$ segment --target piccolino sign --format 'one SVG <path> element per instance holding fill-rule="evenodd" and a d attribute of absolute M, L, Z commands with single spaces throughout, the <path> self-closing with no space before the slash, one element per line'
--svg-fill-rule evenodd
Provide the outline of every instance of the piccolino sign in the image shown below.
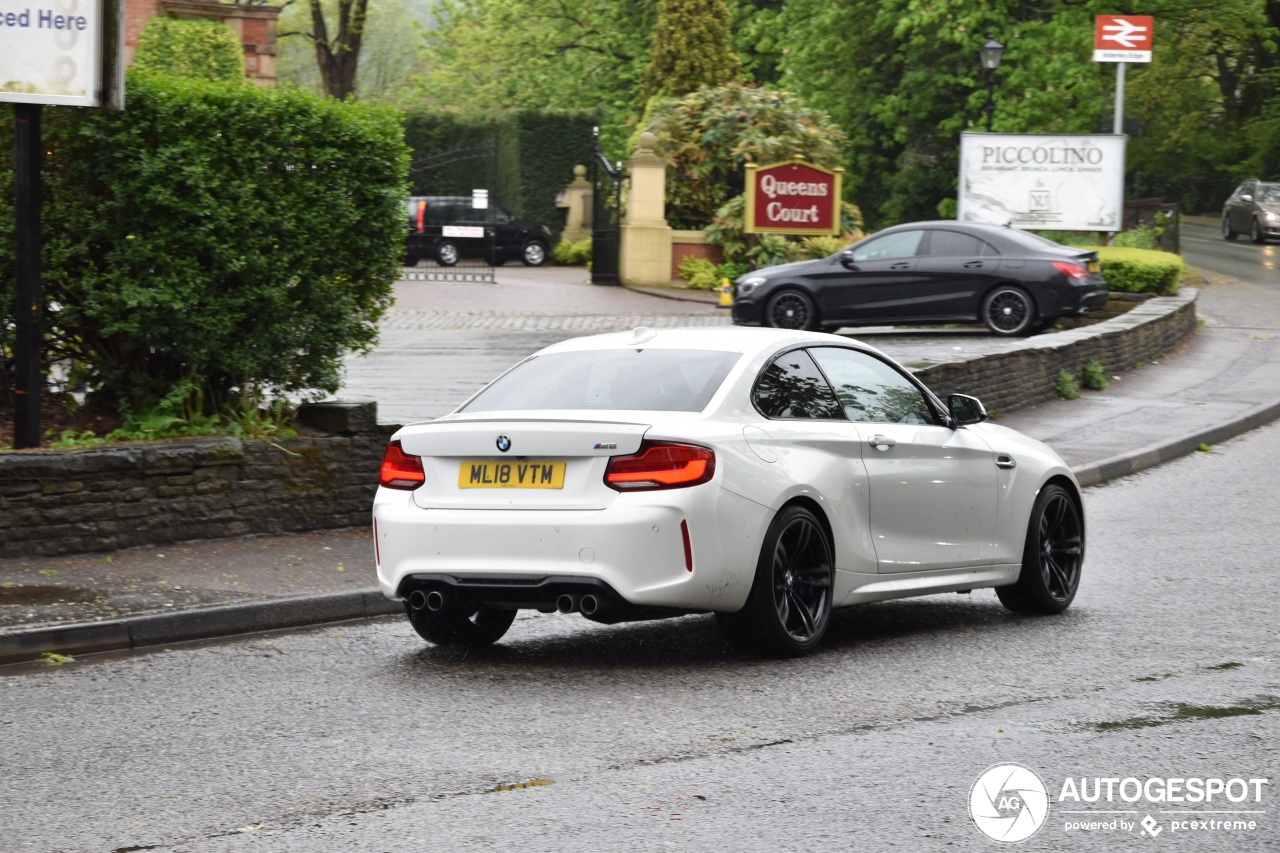
<path fill-rule="evenodd" d="M 1118 231 L 1122 226 L 1126 137 L 1111 135 L 1039 135 L 964 133 L 962 138 L 957 219 L 1053 230 Z"/>

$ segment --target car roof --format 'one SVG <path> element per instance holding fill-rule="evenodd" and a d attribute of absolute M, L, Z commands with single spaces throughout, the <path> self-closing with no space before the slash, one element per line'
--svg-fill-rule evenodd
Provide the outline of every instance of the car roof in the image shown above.
<path fill-rule="evenodd" d="M 850 338 L 826 333 L 797 331 L 764 327 L 726 326 L 694 328 L 657 328 L 640 327 L 624 332 L 617 332 L 574 338 L 554 344 L 539 352 L 543 353 L 616 349 L 637 349 L 656 348 L 706 350 L 750 353 L 769 352 L 791 346 L 817 345 L 836 345 L 856 348 L 870 352 L 879 352 L 872 347 Z"/>

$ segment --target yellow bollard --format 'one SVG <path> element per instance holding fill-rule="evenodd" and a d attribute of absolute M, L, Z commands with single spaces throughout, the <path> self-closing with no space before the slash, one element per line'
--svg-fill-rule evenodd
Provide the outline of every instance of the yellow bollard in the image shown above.
<path fill-rule="evenodd" d="M 731 308 L 733 303 L 732 292 L 732 287 L 729 279 L 725 276 L 721 281 L 719 307 L 724 308 Z"/>

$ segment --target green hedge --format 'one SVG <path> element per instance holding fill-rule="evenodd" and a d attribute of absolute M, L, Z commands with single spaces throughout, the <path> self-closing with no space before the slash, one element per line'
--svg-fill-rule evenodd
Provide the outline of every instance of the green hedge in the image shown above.
<path fill-rule="evenodd" d="M 464 119 L 454 114 L 415 110 L 405 116 L 405 140 L 412 150 L 410 177 L 413 195 L 470 195 L 473 189 L 489 189 L 491 198 L 517 216 L 549 227 L 557 239 L 562 226 L 563 212 L 554 206 L 557 195 L 572 178 L 574 164 L 589 165 L 593 152 L 593 128 L 598 121 L 592 114 L 580 112 L 524 110 L 512 111 L 494 119 Z"/>
<path fill-rule="evenodd" d="M 138 45 L 133 64 L 134 71 L 164 74 L 188 78 L 235 83 L 246 82 L 242 44 L 235 32 L 227 25 L 213 21 L 156 17 L 151 19 L 138 37 Z"/>
<path fill-rule="evenodd" d="M 131 412 L 143 412 L 180 388 L 188 411 L 212 411 L 262 396 L 337 390 L 344 355 L 373 346 L 379 318 L 390 304 L 404 235 L 407 156 L 399 114 L 387 109 L 326 100 L 292 89 L 263 90 L 130 73 L 125 111 L 44 108 L 43 256 L 48 360 L 63 359 L 75 379 Z M 11 367 L 13 246 L 0 240 L 0 357 Z M 0 194 L 12 199 L 12 110 L 0 104 Z M 13 233 L 13 206 L 0 204 L 0 233 Z"/>
<path fill-rule="evenodd" d="M 1177 293 L 1184 266 L 1182 258 L 1178 255 L 1160 251 L 1134 248 L 1114 247 L 1090 247 L 1098 252 L 1103 275 L 1110 290 L 1119 292 L 1152 293 L 1159 295 L 1172 295 Z"/>

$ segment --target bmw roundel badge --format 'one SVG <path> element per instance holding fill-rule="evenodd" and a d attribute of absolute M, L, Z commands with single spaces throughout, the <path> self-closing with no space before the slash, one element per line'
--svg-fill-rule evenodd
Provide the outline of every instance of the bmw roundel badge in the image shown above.
<path fill-rule="evenodd" d="M 496 440 L 496 445 L 499 451 L 504 453 L 510 450 L 511 446 L 511 439 L 506 435 L 499 435 Z"/>

